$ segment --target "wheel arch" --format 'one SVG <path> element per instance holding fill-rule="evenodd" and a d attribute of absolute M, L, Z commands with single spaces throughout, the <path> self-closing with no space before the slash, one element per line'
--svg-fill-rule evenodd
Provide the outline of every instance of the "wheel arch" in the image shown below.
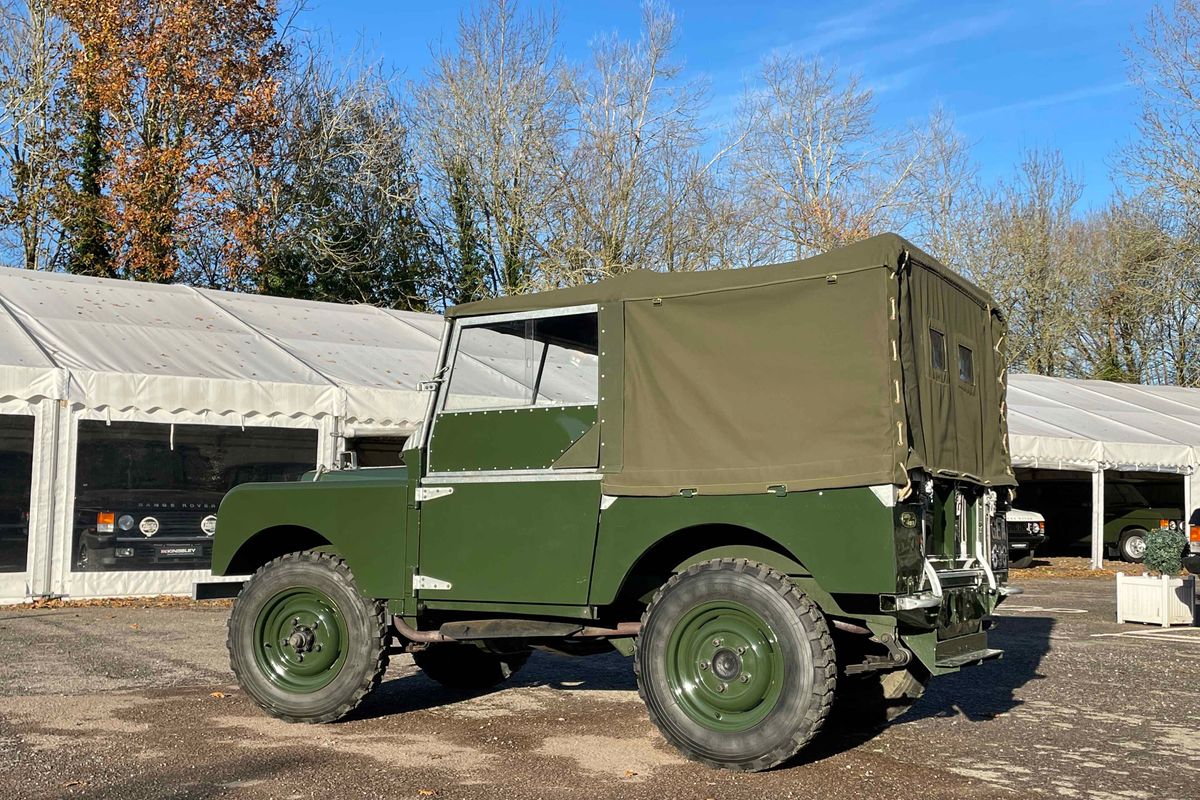
<path fill-rule="evenodd" d="M 790 550 L 774 538 L 750 527 L 729 523 L 704 523 L 683 527 L 666 533 L 651 544 L 625 571 L 610 598 L 598 598 L 600 605 L 612 605 L 623 608 L 634 608 L 645 604 L 650 594 L 675 574 L 692 565 L 717 558 L 744 558 L 762 563 L 786 575 L 809 575 L 808 570 Z"/>
<path fill-rule="evenodd" d="M 312 528 L 298 525 L 284 524 L 262 529 L 247 538 L 241 543 L 222 567 L 222 574 L 248 575 L 270 561 L 288 553 L 316 549 L 333 551 L 330 540 Z M 218 566 L 214 563 L 214 572 Z"/>

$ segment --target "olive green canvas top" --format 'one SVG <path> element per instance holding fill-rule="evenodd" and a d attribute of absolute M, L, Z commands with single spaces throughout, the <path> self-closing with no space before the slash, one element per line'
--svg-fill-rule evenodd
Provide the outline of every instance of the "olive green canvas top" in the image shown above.
<path fill-rule="evenodd" d="M 821 255 L 802 260 L 760 267 L 683 272 L 662 272 L 650 269 L 637 269 L 614 277 L 583 285 L 535 293 L 494 298 L 459 305 L 446 310 L 447 317 L 462 317 L 680 295 L 760 286 L 867 267 L 895 266 L 905 252 L 983 303 L 995 308 L 997 304 L 986 292 L 944 266 L 899 235 L 887 233 L 875 236 Z"/>
<path fill-rule="evenodd" d="M 908 483 L 908 470 L 921 467 L 938 474 L 988 485 L 1013 485 L 1004 416 L 1003 317 L 987 294 L 898 236 L 884 234 L 805 261 L 753 268 L 677 274 L 640 270 L 584 286 L 470 303 L 449 310 L 451 318 L 596 304 L 600 310 L 600 464 L 606 493 L 618 495 L 738 494 Z"/>

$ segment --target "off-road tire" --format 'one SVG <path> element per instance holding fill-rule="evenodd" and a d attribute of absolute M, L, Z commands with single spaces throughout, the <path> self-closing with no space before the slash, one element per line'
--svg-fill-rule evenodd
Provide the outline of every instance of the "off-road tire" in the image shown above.
<path fill-rule="evenodd" d="M 269 715 L 288 722 L 325 723 L 340 719 L 351 713 L 380 682 L 387 667 L 390 632 L 385 602 L 362 596 L 347 563 L 337 555 L 318 551 L 305 551 L 287 554 L 271 561 L 256 571 L 239 593 L 228 622 L 227 644 L 232 669 L 241 687 Z M 268 678 L 255 655 L 256 624 L 265 606 L 282 593 L 295 589 L 312 589 L 320 592 L 333 602 L 345 625 L 345 643 L 337 648 L 344 653 L 341 664 L 328 684 L 315 691 L 304 693 L 286 691 Z"/>
<path fill-rule="evenodd" d="M 666 739 L 686 757 L 713 767 L 742 771 L 766 770 L 788 761 L 810 742 L 823 725 L 833 702 L 837 673 L 833 641 L 823 614 L 808 596 L 786 576 L 762 564 L 744 559 L 724 558 L 697 564 L 674 576 L 657 591 L 643 615 L 634 666 L 639 691 L 651 719 Z M 765 624 L 778 647 L 778 696 L 751 726 L 733 731 L 715 729 L 698 721 L 677 700 L 672 687 L 668 658 L 690 670 L 690 663 L 670 653 L 684 626 L 704 607 L 731 602 L 746 608 Z M 711 667 L 697 667 L 717 673 L 715 654 Z"/>
<path fill-rule="evenodd" d="M 448 689 L 465 692 L 482 691 L 504 682 L 514 675 L 525 665 L 529 656 L 528 652 L 505 653 L 501 654 L 488 652 L 475 645 L 467 643 L 441 643 L 413 653 L 414 662 L 430 678 Z"/>
<path fill-rule="evenodd" d="M 1145 538 L 1149 533 L 1143 529 L 1131 529 L 1122 533 L 1118 541 L 1117 554 L 1123 560 L 1129 563 L 1142 563 L 1144 559 L 1144 546 Z M 1131 542 L 1136 539 L 1140 539 L 1143 544 L 1141 556 L 1136 556 L 1130 553 Z"/>
<path fill-rule="evenodd" d="M 917 662 L 904 669 L 843 677 L 839 682 L 830 718 L 826 726 L 827 730 L 842 732 L 868 732 L 878 730 L 909 711 L 922 696 L 929 679 L 928 671 Z"/>

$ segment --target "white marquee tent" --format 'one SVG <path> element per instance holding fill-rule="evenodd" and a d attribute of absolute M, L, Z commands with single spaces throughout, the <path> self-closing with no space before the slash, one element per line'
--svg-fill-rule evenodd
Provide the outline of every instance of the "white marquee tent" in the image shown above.
<path fill-rule="evenodd" d="M 1169 386 L 1150 386 L 1016 374 L 1009 377 L 1008 408 L 1011 456 L 1015 467 L 1089 472 L 1092 476 L 1092 565 L 1100 566 L 1103 542 L 1104 474 L 1108 470 L 1175 473 L 1184 476 L 1185 507 L 1192 510 L 1200 497 L 1200 390 Z"/>
<path fill-rule="evenodd" d="M 357 306 L 346 306 L 203 290 L 177 285 L 157 285 L 0 268 L 0 415 L 33 418 L 32 499 L 28 520 L 29 544 L 24 571 L 0 573 L 0 599 L 15 600 L 48 595 L 90 596 L 190 591 L 200 571 L 73 572 L 70 551 L 77 436 L 81 420 L 124 421 L 316 430 L 316 463 L 331 464 L 340 446 L 339 436 L 410 434 L 423 418 L 427 397 L 416 385 L 430 376 L 444 323 L 439 316 Z M 483 386 L 497 378 L 482 367 L 469 381 Z"/>

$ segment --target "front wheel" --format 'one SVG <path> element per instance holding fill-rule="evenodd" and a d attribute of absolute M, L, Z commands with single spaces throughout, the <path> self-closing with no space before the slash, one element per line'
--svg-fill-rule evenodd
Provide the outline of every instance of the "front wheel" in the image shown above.
<path fill-rule="evenodd" d="M 1129 563 L 1141 563 L 1144 559 L 1146 548 L 1146 541 L 1147 531 L 1140 529 L 1133 529 L 1122 534 L 1118 547 L 1121 558 Z"/>
<path fill-rule="evenodd" d="M 228 647 L 233 671 L 243 689 L 270 715 L 291 722 L 323 723 L 337 720 L 352 712 L 379 683 L 387 666 L 389 634 L 385 604 L 362 596 L 346 563 L 335 555 L 314 550 L 284 555 L 261 567 L 240 591 L 228 623 Z"/>
<path fill-rule="evenodd" d="M 696 565 L 670 579 L 656 594 L 645 613 L 634 662 L 638 686 L 651 718 L 667 740 L 689 758 L 712 766 L 750 772 L 768 769 L 786 761 L 804 747 L 820 729 L 831 707 L 836 678 L 834 647 L 825 619 L 813 602 L 787 577 L 758 563 L 740 559 L 719 559 Z"/>

